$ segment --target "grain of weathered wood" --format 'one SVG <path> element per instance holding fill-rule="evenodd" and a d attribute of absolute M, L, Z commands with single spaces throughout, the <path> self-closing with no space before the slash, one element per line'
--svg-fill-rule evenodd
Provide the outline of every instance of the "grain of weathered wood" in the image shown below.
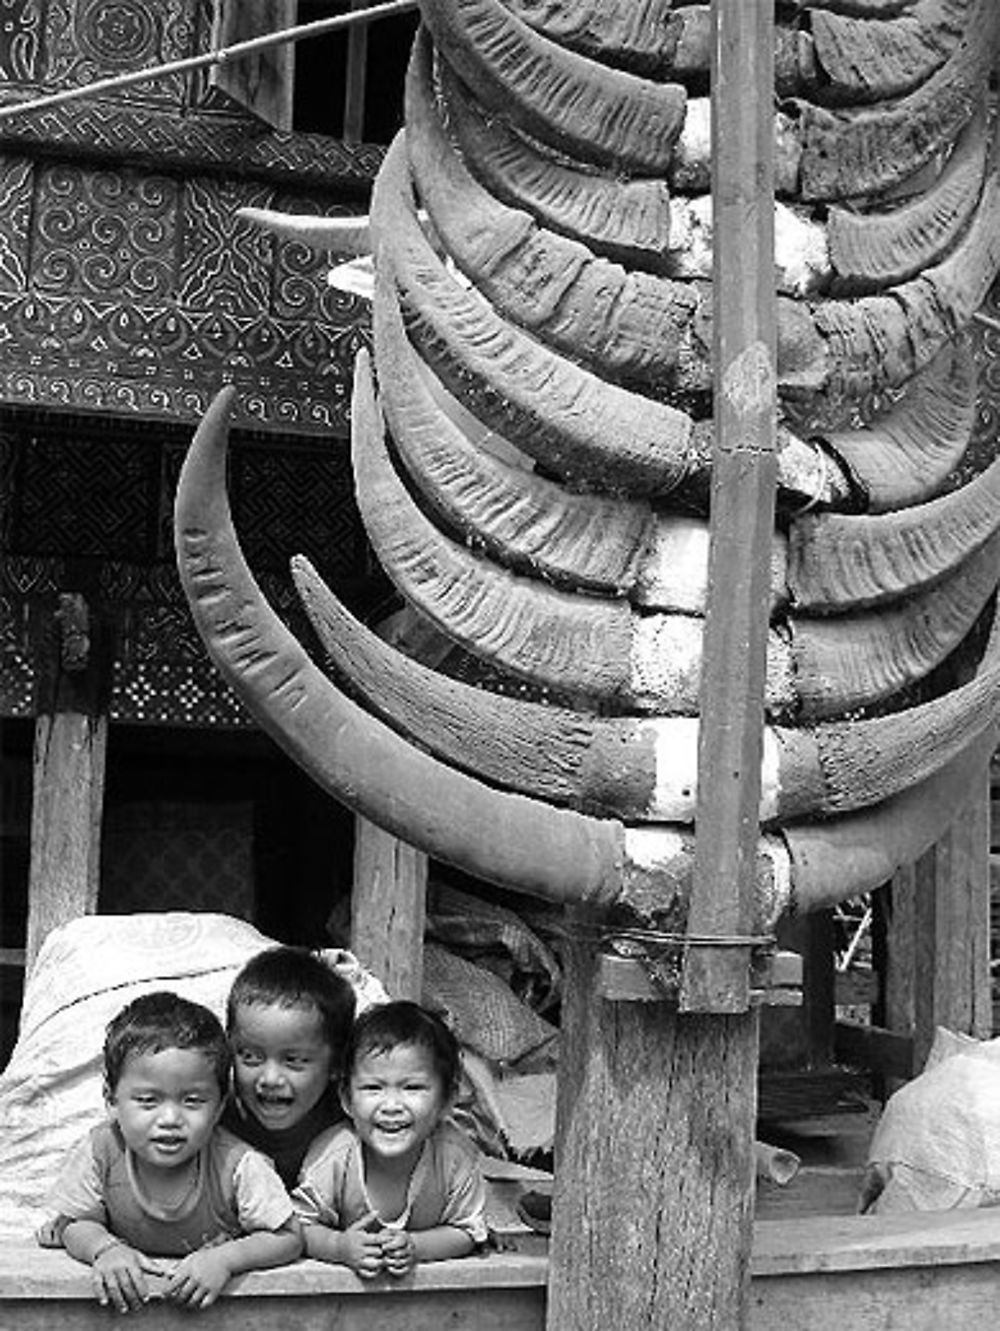
<path fill-rule="evenodd" d="M 351 945 L 359 960 L 381 980 L 392 997 L 421 1001 L 423 939 L 426 903 L 427 856 L 359 816 L 355 824 L 354 886 L 352 894 Z"/>
<path fill-rule="evenodd" d="M 738 936 L 749 932 L 758 819 L 766 659 L 770 601 L 770 565 L 777 472 L 776 450 L 775 293 L 774 282 L 773 7 L 768 0 L 717 0 L 713 8 L 713 392 L 715 423 L 711 497 L 708 593 L 701 681 L 696 851 L 689 933 Z M 682 1010 L 739 1012 L 748 1007 L 748 948 L 693 948 L 684 959 L 680 1001 Z"/>
<path fill-rule="evenodd" d="M 932 1331 L 980 1331 L 994 1322 L 1000 1238 L 995 1210 L 860 1217 L 848 1215 L 761 1221 L 755 1229 L 748 1331 Z M 215 1308 L 197 1316 L 198 1326 L 215 1331 L 403 1331 L 544 1331 L 546 1258 L 501 1254 L 422 1266 L 405 1285 L 365 1285 L 345 1269 L 308 1261 L 239 1278 Z M 0 1325 L 7 1331 L 104 1331 L 111 1317 L 91 1299 L 87 1271 L 60 1252 L 44 1251 L 27 1242 L 0 1246 Z M 191 1315 L 153 1303 L 136 1323 L 148 1331 L 180 1331 L 191 1326 Z M 647 1325 L 689 1329 L 688 1321 L 651 1322 Z M 624 1322 L 615 1314 L 606 1325 L 618 1329 Z"/>
<path fill-rule="evenodd" d="M 683 1015 L 663 1002 L 608 1002 L 596 996 L 599 961 L 584 940 L 570 945 L 564 993 L 548 1320 L 548 1331 L 612 1327 L 625 1331 L 674 1326 L 689 1331 L 736 1327 L 742 1312 L 751 1225 L 757 1014 Z M 747 1252 L 740 1247 L 741 1235 L 747 1235 Z"/>
<path fill-rule="evenodd" d="M 109 675 L 104 627 L 90 615 L 85 599 L 77 593 L 65 593 L 59 597 L 59 607 L 45 623 L 39 644 L 40 684 L 39 712 L 35 723 L 26 957 L 28 971 L 49 931 L 71 919 L 96 910 L 99 884 L 100 839 L 107 740 L 107 696 Z"/>
<path fill-rule="evenodd" d="M 900 870 L 891 881 L 887 928 L 887 973 L 885 979 L 885 1023 L 888 1028 L 912 1035 L 914 1043 L 914 1071 L 921 1070 L 938 1025 L 984 1038 L 992 1033 L 989 962 L 989 902 L 990 898 L 988 777 L 985 773 L 974 793 L 947 833 L 913 865 Z"/>

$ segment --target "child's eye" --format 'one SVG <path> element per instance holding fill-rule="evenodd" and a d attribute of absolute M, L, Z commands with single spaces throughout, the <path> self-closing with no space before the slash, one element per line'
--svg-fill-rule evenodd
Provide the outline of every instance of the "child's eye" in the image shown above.
<path fill-rule="evenodd" d="M 187 1108 L 196 1108 L 200 1107 L 206 1103 L 206 1097 L 198 1095 L 185 1096 L 184 1103 Z"/>
<path fill-rule="evenodd" d="M 238 1048 L 235 1052 L 236 1059 L 242 1064 L 250 1066 L 255 1066 L 262 1062 L 262 1058 L 256 1051 Z"/>
<path fill-rule="evenodd" d="M 155 1096 L 145 1095 L 133 1096 L 133 1101 L 141 1108 L 146 1109 L 153 1108 L 157 1103 Z"/>

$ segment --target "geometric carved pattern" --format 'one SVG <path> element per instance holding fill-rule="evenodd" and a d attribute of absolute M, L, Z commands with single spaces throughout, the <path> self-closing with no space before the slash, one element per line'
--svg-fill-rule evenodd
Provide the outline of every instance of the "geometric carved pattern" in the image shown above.
<path fill-rule="evenodd" d="M 229 382 L 238 389 L 233 423 L 307 434 L 346 433 L 354 357 L 370 340 L 370 313 L 364 300 L 331 290 L 326 280 L 329 258 L 297 243 L 279 242 L 235 216 L 241 205 L 276 206 L 277 192 L 262 183 L 218 176 L 182 179 L 138 169 L 102 169 L 70 162 L 29 164 L 20 158 L 0 160 L 0 203 L 6 195 L 10 206 L 0 210 L 0 400 L 186 421 L 198 419 L 220 386 Z M 342 215 L 345 206 L 283 191 L 280 202 L 291 210 Z"/>
<path fill-rule="evenodd" d="M 89 297 L 126 296 L 140 302 L 169 300 L 173 294 L 178 182 L 167 177 L 121 171 L 84 171 L 69 165 L 39 166 L 36 170 L 36 241 L 27 285 L 50 295 L 76 294 Z"/>
<path fill-rule="evenodd" d="M 45 34 L 47 65 L 39 81 L 62 87 L 82 85 L 108 75 L 172 61 L 195 53 L 195 28 L 191 0 L 102 0 L 48 0 L 48 17 Z M 186 86 L 183 75 L 174 74 L 139 86 L 138 99 L 153 104 L 182 106 Z"/>
<path fill-rule="evenodd" d="M 39 60 L 42 46 L 43 11 L 37 0 L 3 0 L 0 4 L 0 83 L 32 83 L 40 78 Z"/>
<path fill-rule="evenodd" d="M 248 117 L 202 113 L 168 115 L 133 105 L 120 105 L 83 97 L 70 105 L 51 107 L 0 123 L 0 150 L 24 155 L 57 142 L 66 146 L 68 157 L 85 153 L 93 161 L 105 160 L 118 167 L 142 163 L 154 170 L 168 169 L 188 173 L 220 171 L 246 179 L 252 177 L 293 189 L 317 189 L 344 199 L 346 190 L 363 204 L 386 149 L 378 144 L 349 145 L 320 134 L 262 132 L 258 124 L 248 133 Z"/>

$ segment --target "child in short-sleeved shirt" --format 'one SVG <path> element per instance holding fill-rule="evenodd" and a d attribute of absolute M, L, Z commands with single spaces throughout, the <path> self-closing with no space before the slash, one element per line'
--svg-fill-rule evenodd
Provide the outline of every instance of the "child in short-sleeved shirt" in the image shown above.
<path fill-rule="evenodd" d="M 355 988 L 318 955 L 303 948 L 276 945 L 251 958 L 235 978 L 227 1000 L 227 1028 L 234 1061 L 234 1096 L 223 1117 L 223 1126 L 269 1157 L 289 1190 L 296 1184 L 306 1151 L 318 1134 L 344 1118 L 337 1091 L 343 1051 L 355 1014 Z"/>
<path fill-rule="evenodd" d="M 435 1015 L 413 1003 L 397 1002 L 370 1009 L 358 1019 L 350 1040 L 342 1086 L 343 1105 L 351 1122 L 327 1130 L 311 1147 L 292 1198 L 301 1217 L 307 1255 L 347 1265 L 366 1278 L 384 1272 L 401 1276 L 418 1262 L 466 1255 L 487 1238 L 484 1186 L 476 1148 L 446 1114 L 458 1084 L 460 1068 L 458 1044 L 448 1027 Z"/>
<path fill-rule="evenodd" d="M 155 992 L 132 1001 L 109 1023 L 104 1046 L 105 1091 L 110 1118 L 89 1131 L 68 1153 L 49 1200 L 54 1220 L 40 1229 L 38 1239 L 47 1246 L 61 1243 L 73 1257 L 92 1265 L 97 1299 L 124 1312 L 148 1300 L 147 1274 L 168 1275 L 163 1297 L 193 1309 L 210 1306 L 234 1273 L 293 1261 L 301 1251 L 301 1239 L 288 1194 L 268 1160 L 217 1126 L 228 1087 L 231 1057 L 222 1024 L 208 1009 L 168 992 Z M 157 1258 L 182 1258 L 173 1270 Z"/>

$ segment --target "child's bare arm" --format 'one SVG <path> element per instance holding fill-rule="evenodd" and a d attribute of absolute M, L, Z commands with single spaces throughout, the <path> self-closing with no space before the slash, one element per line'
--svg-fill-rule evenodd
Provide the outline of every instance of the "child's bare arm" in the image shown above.
<path fill-rule="evenodd" d="M 145 1276 L 163 1274 L 163 1267 L 148 1256 L 117 1238 L 99 1221 L 82 1219 L 68 1221 L 62 1233 L 62 1242 L 72 1257 L 91 1266 L 95 1296 L 102 1306 L 112 1305 L 119 1313 L 137 1309 L 149 1300 L 149 1291 Z"/>
<path fill-rule="evenodd" d="M 360 1276 L 370 1279 L 382 1270 L 382 1248 L 379 1234 L 372 1231 L 371 1224 L 372 1217 L 366 1216 L 345 1230 L 338 1230 L 319 1223 L 304 1225 L 305 1250 L 308 1256 L 333 1264 L 347 1265 Z"/>
<path fill-rule="evenodd" d="M 208 1246 L 190 1254 L 178 1263 L 164 1290 L 164 1298 L 192 1309 L 203 1309 L 212 1305 L 232 1277 L 248 1270 L 269 1268 L 292 1262 L 302 1254 L 302 1241 L 298 1226 L 294 1222 L 278 1231 L 260 1231 Z"/>
<path fill-rule="evenodd" d="M 474 1247 L 473 1239 L 465 1230 L 451 1225 L 440 1225 L 433 1228 L 415 1232 L 384 1230 L 381 1236 L 385 1269 L 392 1275 L 403 1275 L 419 1262 L 435 1261 L 466 1256 Z"/>

